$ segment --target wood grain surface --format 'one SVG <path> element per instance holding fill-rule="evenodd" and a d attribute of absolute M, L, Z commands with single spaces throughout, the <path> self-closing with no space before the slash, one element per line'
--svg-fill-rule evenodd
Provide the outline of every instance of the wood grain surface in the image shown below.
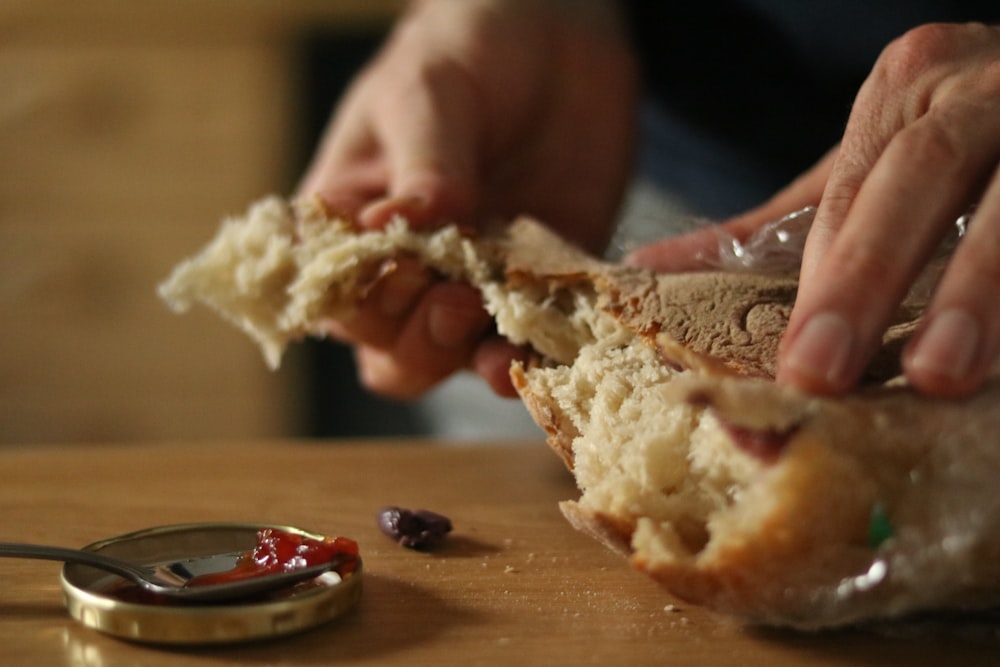
<path fill-rule="evenodd" d="M 158 648 L 119 641 L 76 624 L 62 608 L 58 563 L 0 559 L 0 665 L 347 665 L 593 665 L 881 665 L 997 664 L 998 643 L 922 624 L 890 633 L 868 629 L 809 635 L 746 628 L 675 600 L 603 547 L 571 529 L 558 512 L 556 502 L 575 496 L 574 484 L 556 457 L 539 442 L 458 446 L 420 442 L 209 441 L 181 443 L 0 447 L 0 539 L 76 546 L 150 526 L 215 520 L 286 523 L 326 534 L 343 534 L 359 540 L 367 569 L 360 607 L 345 617 L 299 635 L 266 642 L 210 648 Z M 374 516 L 387 504 L 430 509 L 450 516 L 456 528 L 441 548 L 428 554 L 403 549 L 379 532 Z"/>
<path fill-rule="evenodd" d="M 308 37 L 322 31 L 331 40 L 384 29 L 403 5 L 403 0 L 240 0 L 236 1 L 168 0 L 123 1 L 8 0 L 0 4 L 0 86 L 4 91 L 0 106 L 0 309 L 5 315 L 0 341 L 0 443 L 126 441 L 138 438 L 275 437 L 302 432 L 295 402 L 303 382 L 291 363 L 278 375 L 267 372 L 254 345 L 206 310 L 181 318 L 171 314 L 154 292 L 173 266 L 212 237 L 219 220 L 269 192 L 287 192 L 298 178 L 306 88 L 303 54 Z"/>

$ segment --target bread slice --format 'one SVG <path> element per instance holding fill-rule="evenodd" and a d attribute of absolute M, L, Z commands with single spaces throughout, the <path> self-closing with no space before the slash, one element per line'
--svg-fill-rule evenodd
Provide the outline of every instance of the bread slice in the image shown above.
<path fill-rule="evenodd" d="M 400 220 L 379 231 L 362 231 L 343 221 L 329 220 L 318 202 L 268 199 L 253 206 L 245 217 L 228 220 L 200 254 L 180 265 L 159 291 L 178 311 L 204 301 L 259 342 L 269 364 L 276 367 L 287 344 L 306 335 L 322 335 L 326 319 L 344 317 L 401 253 L 414 256 L 446 277 L 476 285 L 501 334 L 535 351 L 533 361 L 510 369 L 516 388 L 551 445 L 575 475 L 581 495 L 560 505 L 569 522 L 622 553 L 677 597 L 753 623 L 815 628 L 894 617 L 921 610 L 979 608 L 1000 602 L 1000 419 L 1000 382 L 993 380 L 971 400 L 949 401 L 921 397 L 896 378 L 898 347 L 915 326 L 917 306 L 908 303 L 886 337 L 883 353 L 860 390 L 839 399 L 807 396 L 772 382 L 776 348 L 796 294 L 793 277 L 719 272 L 666 275 L 599 261 L 569 246 L 537 222 L 524 218 L 473 239 L 451 227 L 415 234 Z"/>

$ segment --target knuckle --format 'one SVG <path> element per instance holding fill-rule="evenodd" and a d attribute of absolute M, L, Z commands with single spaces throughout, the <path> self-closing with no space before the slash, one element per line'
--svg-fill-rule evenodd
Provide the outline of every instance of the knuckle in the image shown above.
<path fill-rule="evenodd" d="M 839 175 L 836 180 L 829 183 L 823 194 L 823 199 L 827 206 L 834 205 L 839 209 L 843 207 L 849 207 L 857 195 L 865 180 L 865 173 L 849 174 Z M 828 225 L 826 219 L 817 217 L 815 224 Z"/>
<path fill-rule="evenodd" d="M 400 400 L 409 400 L 419 397 L 433 384 L 418 374 L 401 366 L 389 353 L 361 348 L 356 354 L 358 382 L 365 390 L 383 396 Z"/>
<path fill-rule="evenodd" d="M 940 62 L 953 56 L 959 43 L 954 25 L 936 23 L 917 26 L 891 42 L 885 49 L 877 62 L 876 67 L 886 78 L 904 85 L 913 81 L 923 72 Z"/>
<path fill-rule="evenodd" d="M 395 339 L 396 334 L 391 320 L 380 315 L 372 305 L 362 305 L 350 315 L 334 320 L 330 320 L 325 327 L 325 333 L 342 342 L 349 344 L 363 345 L 369 348 L 383 350 L 391 346 Z"/>
<path fill-rule="evenodd" d="M 381 91 L 384 95 L 383 102 L 397 108 L 405 107 L 416 100 L 447 98 L 462 89 L 467 77 L 466 70 L 453 59 L 444 54 L 437 53 L 415 61 L 411 60 L 402 60 L 393 63 L 395 69 L 391 72 L 393 85 L 384 87 Z"/>
<path fill-rule="evenodd" d="M 1000 55 L 988 63 L 984 65 L 981 75 L 974 80 L 980 83 L 986 91 L 992 94 L 994 100 L 998 90 L 1000 90 Z"/>
<path fill-rule="evenodd" d="M 978 64 L 972 76 L 966 77 L 962 80 L 962 87 L 960 91 L 964 98 L 977 105 L 985 105 L 988 114 L 995 115 L 1000 104 L 1000 97 L 997 93 L 1000 88 L 1000 51 L 989 60 Z"/>
<path fill-rule="evenodd" d="M 359 81 L 363 89 L 373 96 L 375 105 L 384 109 L 401 109 L 410 107 L 417 103 L 455 90 L 458 82 L 466 75 L 464 69 L 451 58 L 443 54 L 435 52 L 430 55 L 419 57 L 413 57 L 409 54 L 394 53 L 363 71 L 359 77 Z"/>
<path fill-rule="evenodd" d="M 417 70 L 418 81 L 423 85 L 435 87 L 441 87 L 448 89 L 455 84 L 466 79 L 467 72 L 454 58 L 442 56 L 426 59 Z"/>
<path fill-rule="evenodd" d="M 465 174 L 457 173 L 452 164 L 440 158 L 427 160 L 427 156 L 421 156 L 423 161 L 408 168 L 398 186 L 400 191 L 418 193 L 425 204 L 426 210 L 430 216 L 447 219 L 467 220 L 475 211 L 479 195 L 477 184 Z"/>
<path fill-rule="evenodd" d="M 867 290 L 877 286 L 887 286 L 896 263 L 891 254 L 873 246 L 865 244 L 852 247 L 843 251 L 838 263 L 841 276 L 845 279 L 844 286 L 852 286 L 859 290 Z"/>
<path fill-rule="evenodd" d="M 443 280 L 433 284 L 427 291 L 429 298 L 445 306 L 458 309 L 462 309 L 472 313 L 478 313 L 483 311 L 483 302 L 479 291 L 466 283 L 448 280 Z"/>
<path fill-rule="evenodd" d="M 825 234 L 832 234 L 837 231 L 866 179 L 867 170 L 862 168 L 846 170 L 841 170 L 827 183 L 822 196 L 822 204 L 813 224 L 813 229 Z"/>
<path fill-rule="evenodd" d="M 959 268 L 972 288 L 969 292 L 976 293 L 994 295 L 989 297 L 992 304 L 996 304 L 995 296 L 1000 290 L 1000 241 L 986 242 L 970 239 L 971 243 L 962 242 L 949 268 L 949 272 Z"/>
<path fill-rule="evenodd" d="M 1000 51 L 997 28 L 977 23 L 957 24 L 936 23 L 919 26 L 910 30 L 890 43 L 883 51 L 873 69 L 868 88 L 880 91 L 893 91 L 904 101 L 903 108 L 909 118 L 915 119 L 934 107 L 958 104 L 965 106 L 986 106 L 988 113 L 995 114 L 997 97 L 996 92 L 1000 83 Z"/>
<path fill-rule="evenodd" d="M 962 136 L 953 123 L 948 122 L 948 113 L 942 110 L 929 114 L 918 124 L 912 125 L 900 131 L 894 139 L 906 159 L 910 169 L 917 170 L 932 170 L 942 174 L 951 166 L 958 166 L 964 164 L 968 151 Z"/>

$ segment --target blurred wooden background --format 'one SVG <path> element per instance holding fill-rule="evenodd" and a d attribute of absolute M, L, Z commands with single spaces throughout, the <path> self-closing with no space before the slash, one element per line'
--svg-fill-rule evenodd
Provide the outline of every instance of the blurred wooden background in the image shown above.
<path fill-rule="evenodd" d="M 0 6 L 0 266 L 0 442 L 31 442 L 263 436 L 296 432 L 302 418 L 300 369 L 293 362 L 274 375 L 266 370 L 255 347 L 238 332 L 205 312 L 176 317 L 160 302 L 154 290 L 175 263 L 207 241 L 224 215 L 241 212 L 250 201 L 270 192 L 289 193 L 303 160 L 303 45 L 318 31 L 332 37 L 378 34 L 402 6 L 401 0 L 6 0 Z"/>

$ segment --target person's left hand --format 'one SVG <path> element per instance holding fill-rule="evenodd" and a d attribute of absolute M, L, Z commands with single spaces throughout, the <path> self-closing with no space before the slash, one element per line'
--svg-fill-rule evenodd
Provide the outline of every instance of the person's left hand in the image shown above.
<path fill-rule="evenodd" d="M 779 354 L 778 380 L 815 393 L 840 393 L 852 387 L 864 372 L 895 310 L 940 241 L 964 212 L 977 205 L 973 222 L 957 248 L 914 337 L 903 354 L 904 374 L 917 389 L 929 395 L 950 396 L 968 394 L 980 387 L 1000 353 L 1000 47 L 1000 28 L 977 24 L 941 24 L 918 27 L 888 45 L 857 96 L 839 149 L 762 209 L 729 223 L 732 231 L 743 237 L 762 223 L 807 204 L 820 203 L 805 247 L 797 300 Z M 688 268 L 676 259 L 678 249 L 699 247 L 700 239 L 682 239 L 641 250 L 632 260 L 656 268 Z"/>

